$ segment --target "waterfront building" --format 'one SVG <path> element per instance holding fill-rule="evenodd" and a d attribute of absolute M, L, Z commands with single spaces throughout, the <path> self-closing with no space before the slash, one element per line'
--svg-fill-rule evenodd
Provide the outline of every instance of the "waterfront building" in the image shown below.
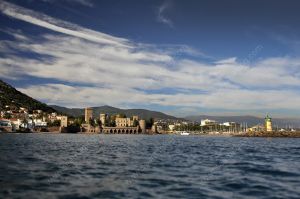
<path fill-rule="evenodd" d="M 93 109 L 91 108 L 85 108 L 85 122 L 88 123 L 89 123 L 89 121 L 93 116 Z"/>
<path fill-rule="evenodd" d="M 137 116 L 133 116 L 132 119 L 133 121 L 137 120 L 135 121 L 139 121 L 139 117 Z"/>
<path fill-rule="evenodd" d="M 132 126 L 131 123 L 131 122 L 130 118 L 116 118 L 115 123 L 116 121 L 116 126 L 119 127 L 127 127 Z"/>
<path fill-rule="evenodd" d="M 135 125 L 134 123 L 136 122 L 134 121 L 139 122 L 139 120 L 138 116 L 133 116 L 131 120 L 131 118 L 124 118 L 116 117 L 115 122 L 116 122 L 116 126 L 119 127 L 131 127 Z"/>
<path fill-rule="evenodd" d="M 154 123 L 151 128 L 152 133 L 158 133 L 157 127 L 156 123 Z"/>
<path fill-rule="evenodd" d="M 119 114 L 115 117 L 111 117 L 110 120 L 111 120 L 109 125 L 107 120 L 108 116 L 107 114 L 102 113 L 99 115 L 101 123 L 101 127 L 99 124 L 89 124 L 89 121 L 92 116 L 93 111 L 92 108 L 86 108 L 85 111 L 85 117 L 86 123 L 81 125 L 81 132 L 92 133 L 102 133 L 129 134 L 146 133 L 146 121 L 144 120 L 139 120 L 138 116 L 133 116 L 131 120 L 131 118 L 124 118 L 124 114 Z M 114 121 L 115 125 L 111 124 L 112 120 Z"/>
<path fill-rule="evenodd" d="M 265 129 L 267 132 L 271 132 L 272 130 L 272 119 L 267 115 L 265 119 Z"/>
<path fill-rule="evenodd" d="M 12 132 L 13 128 L 13 127 L 10 120 L 4 119 L 0 119 L 0 132 Z"/>
<path fill-rule="evenodd" d="M 170 124 L 169 123 L 168 128 L 170 131 L 174 131 L 175 127 L 175 124 Z"/>
<path fill-rule="evenodd" d="M 102 133 L 109 134 L 135 134 L 139 133 L 139 126 L 137 127 L 103 127 L 102 129 Z"/>
<path fill-rule="evenodd" d="M 106 119 L 107 115 L 106 114 L 102 114 L 102 112 L 100 115 L 100 119 L 102 127 L 105 127 L 106 125 Z"/>
<path fill-rule="evenodd" d="M 142 133 L 146 133 L 146 121 L 144 120 L 139 120 L 139 126 L 140 128 Z"/>
<path fill-rule="evenodd" d="M 22 123 L 21 119 L 16 118 L 12 118 L 10 119 L 9 119 L 11 123 L 12 127 L 12 130 L 15 131 L 19 129 L 19 128 Z"/>
<path fill-rule="evenodd" d="M 45 122 L 41 119 L 32 119 L 34 120 L 29 120 L 28 123 L 29 126 L 34 127 L 47 127 L 48 123 L 47 125 L 47 122 Z"/>
<path fill-rule="evenodd" d="M 61 116 L 61 121 L 60 119 L 61 123 L 60 121 L 61 125 L 59 126 L 63 127 L 67 127 L 68 125 L 68 117 L 66 116 Z"/>

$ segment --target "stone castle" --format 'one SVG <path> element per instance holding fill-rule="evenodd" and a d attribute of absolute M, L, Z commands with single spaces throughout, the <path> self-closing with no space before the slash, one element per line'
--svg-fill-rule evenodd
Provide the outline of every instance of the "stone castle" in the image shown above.
<path fill-rule="evenodd" d="M 132 118 L 124 117 L 120 115 L 116 115 L 114 119 L 115 125 L 113 126 L 109 125 L 108 122 L 108 115 L 103 113 L 102 112 L 99 116 L 98 124 L 96 125 L 91 124 L 91 121 L 93 121 L 97 118 L 93 118 L 93 109 L 91 108 L 86 108 L 85 111 L 85 122 L 82 126 L 81 130 L 82 132 L 99 133 L 110 133 L 121 134 L 119 133 L 126 134 L 132 134 L 145 133 L 146 131 L 146 121 L 141 119 L 140 120 L 138 116 L 133 116 Z"/>

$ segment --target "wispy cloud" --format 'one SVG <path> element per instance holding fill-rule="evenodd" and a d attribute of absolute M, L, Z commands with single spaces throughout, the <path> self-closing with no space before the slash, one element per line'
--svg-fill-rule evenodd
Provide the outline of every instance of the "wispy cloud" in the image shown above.
<path fill-rule="evenodd" d="M 0 9 L 2 13 L 10 17 L 24 21 L 41 27 L 55 31 L 61 33 L 85 39 L 94 42 L 105 44 L 111 44 L 121 46 L 126 44 L 127 40 L 115 37 L 88 29 L 80 27 L 74 24 L 59 20 L 37 12 L 6 2 L 2 1 L 0 4 Z"/>
<path fill-rule="evenodd" d="M 31 96 L 49 103 L 73 107 L 94 106 L 105 104 L 127 107 L 131 104 L 140 105 L 151 104 L 155 105 L 179 107 L 180 110 L 208 108 L 217 108 L 226 110 L 273 109 L 300 110 L 299 104 L 300 98 L 300 58 L 284 57 L 267 58 L 251 64 L 251 66 L 238 62 L 235 57 L 217 61 L 209 64 L 187 59 L 175 58 L 174 46 L 166 47 L 163 50 L 155 45 L 144 44 L 87 29 L 83 27 L 63 21 L 8 3 L 1 2 L 0 11 L 5 15 L 57 32 L 53 34 L 49 33 L 31 36 L 20 31 L 6 30 L 6 34 L 11 34 L 16 39 L 0 41 L 0 52 L 4 55 L 0 59 L 0 77 L 13 78 L 21 78 L 26 76 L 56 80 L 56 83 L 47 83 L 18 88 Z M 182 48 L 184 52 L 197 55 L 198 51 L 186 46 Z M 42 58 L 27 57 L 15 52 L 23 52 L 35 54 Z M 173 89 L 174 93 L 163 92 Z"/>
<path fill-rule="evenodd" d="M 56 2 L 54 3 L 61 2 L 59 3 L 63 2 L 74 3 L 72 4 L 76 3 L 74 4 L 80 4 L 84 6 L 92 7 L 93 5 L 92 1 L 90 0 L 42 0 L 40 1 L 52 3 Z"/>
<path fill-rule="evenodd" d="M 173 23 L 171 19 L 169 19 L 166 15 L 167 10 L 171 8 L 171 1 L 167 0 L 165 0 L 158 8 L 157 13 L 157 17 L 156 15 L 158 22 L 168 25 L 169 27 L 173 27 Z"/>

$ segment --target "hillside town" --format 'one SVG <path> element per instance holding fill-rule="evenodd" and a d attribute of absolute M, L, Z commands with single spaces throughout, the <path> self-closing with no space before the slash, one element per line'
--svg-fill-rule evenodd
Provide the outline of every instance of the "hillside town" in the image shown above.
<path fill-rule="evenodd" d="M 249 134 L 257 132 L 294 132 L 298 129 L 288 128 L 276 128 L 272 123 L 272 119 L 267 115 L 264 122 L 264 125 L 259 124 L 249 127 L 246 122 L 240 124 L 232 121 L 219 123 L 218 121 L 208 119 L 204 119 L 199 122 L 193 122 L 185 120 L 150 118 L 148 121 L 136 115 L 129 117 L 121 113 L 111 115 L 104 113 L 100 113 L 99 116 L 95 116 L 92 108 L 85 108 L 84 115 L 81 117 L 74 117 L 63 114 L 59 114 L 56 112 L 48 113 L 41 110 L 37 110 L 29 111 L 25 108 L 21 107 L 19 108 L 6 106 L 5 110 L 1 110 L 0 114 L 0 132 L 41 132 L 64 133 L 92 133 L 115 134 L 178 134 L 187 135 L 191 134 L 224 135 L 240 135 Z"/>

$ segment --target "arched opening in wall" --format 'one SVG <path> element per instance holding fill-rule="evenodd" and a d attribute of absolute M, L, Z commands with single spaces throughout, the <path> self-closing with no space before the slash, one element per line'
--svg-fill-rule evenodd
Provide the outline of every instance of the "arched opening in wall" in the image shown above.
<path fill-rule="evenodd" d="M 132 131 L 135 133 L 136 133 L 136 130 Z"/>
<path fill-rule="evenodd" d="M 109 132 L 112 133 L 113 133 L 113 130 L 111 128 Z"/>
<path fill-rule="evenodd" d="M 122 133 L 126 132 L 124 131 L 126 130 L 122 129 Z"/>
<path fill-rule="evenodd" d="M 128 132 L 131 134 L 132 134 L 132 129 Z"/>
<path fill-rule="evenodd" d="M 121 132 L 119 128 L 117 131 L 119 134 Z"/>
<path fill-rule="evenodd" d="M 126 133 L 128 133 L 128 129 L 126 129 Z"/>

